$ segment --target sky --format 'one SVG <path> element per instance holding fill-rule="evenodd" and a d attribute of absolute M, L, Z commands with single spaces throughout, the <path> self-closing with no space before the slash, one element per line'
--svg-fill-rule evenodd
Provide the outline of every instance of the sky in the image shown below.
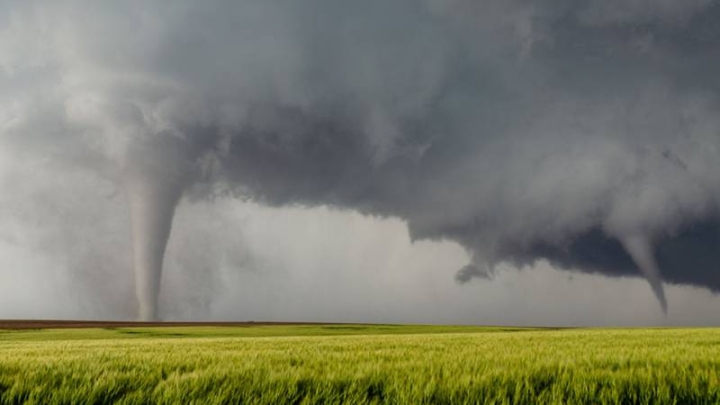
<path fill-rule="evenodd" d="M 693 325 L 718 323 L 720 302 L 720 180 L 717 163 L 720 157 L 719 4 L 714 0 L 546 1 L 396 0 L 309 0 L 301 3 L 276 0 L 193 2 L 130 1 L 114 4 L 8 0 L 0 8 L 0 318 L 30 318 L 280 320 L 555 325 Z"/>

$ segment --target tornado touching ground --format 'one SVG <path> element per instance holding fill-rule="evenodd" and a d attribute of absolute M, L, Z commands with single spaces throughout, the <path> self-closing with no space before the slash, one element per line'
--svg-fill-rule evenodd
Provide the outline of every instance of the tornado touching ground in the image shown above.
<path fill-rule="evenodd" d="M 82 273 L 68 282 L 98 285 L 105 281 L 99 274 L 133 275 L 140 319 L 162 318 L 162 299 L 173 291 L 160 291 L 163 267 L 187 269 L 186 285 L 196 286 L 212 268 L 229 266 L 249 244 L 230 242 L 230 224 L 214 243 L 185 237 L 178 260 L 165 261 L 166 247 L 172 251 L 174 214 L 220 199 L 282 209 L 319 207 L 402 222 L 411 240 L 451 242 L 467 255 L 444 271 L 461 284 L 484 278 L 489 283 L 504 267 L 532 268 L 542 262 L 569 275 L 585 273 L 626 281 L 628 277 L 645 278 L 663 310 L 673 305 L 670 286 L 682 285 L 720 292 L 720 111 L 719 2 L 711 0 L 623 1 L 428 0 L 186 1 L 167 2 L 132 0 L 112 3 L 62 2 L 9 1 L 0 6 L 0 196 L 1 249 L 31 248 Z M 196 227 L 209 226 L 201 220 L 184 218 Z M 69 215 L 81 204 L 86 214 Z M 232 246 L 215 256 L 217 246 Z"/>
<path fill-rule="evenodd" d="M 139 319 L 143 321 L 158 321 L 158 298 L 165 251 L 172 226 L 174 213 L 188 180 L 189 173 L 187 149 L 182 140 L 166 135 L 150 141 L 143 141 L 130 147 L 123 175 L 124 188 L 127 195 L 131 220 L 133 259 Z"/>

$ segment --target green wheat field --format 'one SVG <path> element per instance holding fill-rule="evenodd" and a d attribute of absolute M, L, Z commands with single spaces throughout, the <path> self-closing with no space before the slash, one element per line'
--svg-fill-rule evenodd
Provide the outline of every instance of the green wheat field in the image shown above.
<path fill-rule="evenodd" d="M 307 325 L 301 326 L 177 327 L 0 331 L 0 404 L 181 404 L 495 404 L 720 404 L 720 329 L 556 329 L 367 325 Z"/>

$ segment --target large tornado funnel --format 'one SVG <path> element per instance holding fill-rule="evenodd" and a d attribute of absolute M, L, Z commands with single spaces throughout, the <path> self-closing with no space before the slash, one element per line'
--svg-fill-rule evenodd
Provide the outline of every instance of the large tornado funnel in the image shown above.
<path fill-rule="evenodd" d="M 189 172 L 190 163 L 182 139 L 172 136 L 164 136 L 132 146 L 129 152 L 124 173 L 124 184 L 130 209 L 136 290 L 140 321 L 153 321 L 159 319 L 158 299 L 164 256 L 172 225 L 175 209 L 186 185 Z"/>

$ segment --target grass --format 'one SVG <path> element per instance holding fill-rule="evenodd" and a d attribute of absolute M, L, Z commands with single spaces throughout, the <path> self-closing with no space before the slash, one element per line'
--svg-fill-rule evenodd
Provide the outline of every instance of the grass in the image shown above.
<path fill-rule="evenodd" d="M 574 329 L 562 330 L 372 325 L 297 326 L 137 328 L 0 332 L 0 404 L 210 403 L 291 404 L 338 403 L 375 404 L 720 404 L 720 329 Z"/>

